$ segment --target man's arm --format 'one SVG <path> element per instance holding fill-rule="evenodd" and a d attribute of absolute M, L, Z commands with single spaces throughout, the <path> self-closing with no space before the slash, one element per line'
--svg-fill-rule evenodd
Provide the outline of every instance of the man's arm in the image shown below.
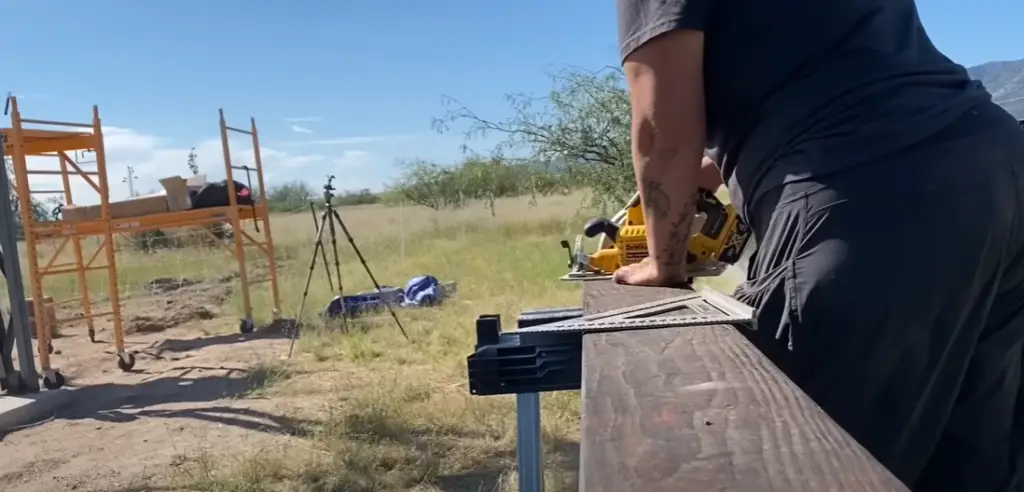
<path fill-rule="evenodd" d="M 620 33 L 625 73 L 631 96 L 633 162 L 647 226 L 650 255 L 664 275 L 674 277 L 682 273 L 691 229 L 706 137 L 703 78 L 703 28 L 710 11 L 710 0 L 618 0 Z"/>

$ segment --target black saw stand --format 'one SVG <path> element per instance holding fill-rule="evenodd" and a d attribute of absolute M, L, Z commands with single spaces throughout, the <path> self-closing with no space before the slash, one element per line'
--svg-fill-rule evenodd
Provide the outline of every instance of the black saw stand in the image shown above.
<path fill-rule="evenodd" d="M 0 271 L 5 276 L 10 304 L 10 310 L 6 316 L 0 313 L 0 389 L 10 395 L 39 392 L 39 376 L 35 366 L 35 359 L 17 245 L 18 223 L 15 217 L 9 178 L 5 159 L 5 166 L 0 175 Z M 0 134 L 0 157 L 6 142 L 4 136 Z M 16 369 L 13 358 L 16 349 L 18 357 L 18 366 Z"/>

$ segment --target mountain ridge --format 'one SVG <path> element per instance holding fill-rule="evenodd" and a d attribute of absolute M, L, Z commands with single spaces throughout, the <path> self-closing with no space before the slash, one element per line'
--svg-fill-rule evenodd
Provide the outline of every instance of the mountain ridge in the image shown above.
<path fill-rule="evenodd" d="M 967 68 L 969 74 L 972 78 L 981 82 L 992 95 L 994 101 L 998 103 L 1005 109 L 1019 119 L 1024 119 L 1024 59 L 1012 61 L 993 61 Z"/>

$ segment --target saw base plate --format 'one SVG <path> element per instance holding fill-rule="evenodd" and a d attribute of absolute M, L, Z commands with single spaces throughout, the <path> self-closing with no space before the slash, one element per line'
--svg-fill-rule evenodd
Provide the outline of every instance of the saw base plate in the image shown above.
<path fill-rule="evenodd" d="M 690 267 L 687 272 L 691 278 L 710 277 L 719 276 L 727 269 L 728 265 L 723 263 L 714 262 L 713 263 Z M 609 273 L 599 272 L 571 271 L 558 279 L 562 281 L 583 281 L 604 280 L 611 279 L 613 274 Z"/>
<path fill-rule="evenodd" d="M 562 281 L 582 281 L 605 280 L 611 280 L 614 275 L 605 273 L 577 272 L 569 272 L 558 279 Z"/>

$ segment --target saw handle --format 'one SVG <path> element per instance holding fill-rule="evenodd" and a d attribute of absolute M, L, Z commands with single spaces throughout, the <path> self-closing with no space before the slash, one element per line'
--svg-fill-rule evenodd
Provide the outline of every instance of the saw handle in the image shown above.
<path fill-rule="evenodd" d="M 610 220 L 606 218 L 594 218 L 586 223 L 583 230 L 584 235 L 588 238 L 594 238 L 601 234 L 603 234 L 608 237 L 610 241 L 615 241 L 620 228 Z"/>
<path fill-rule="evenodd" d="M 568 260 L 568 266 L 571 270 L 574 266 L 574 262 L 573 251 L 571 247 L 569 242 L 565 240 L 560 240 L 560 246 L 567 250 Z"/>

